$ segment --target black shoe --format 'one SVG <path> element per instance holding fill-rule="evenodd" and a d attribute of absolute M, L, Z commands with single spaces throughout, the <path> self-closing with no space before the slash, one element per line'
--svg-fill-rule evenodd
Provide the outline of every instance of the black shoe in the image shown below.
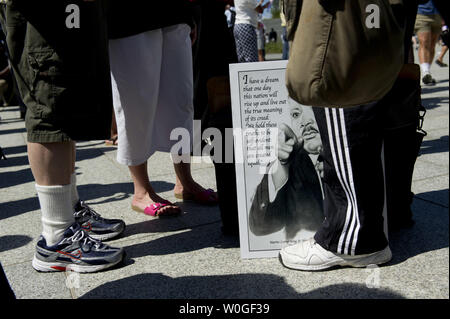
<path fill-rule="evenodd" d="M 86 204 L 80 200 L 75 207 L 75 211 L 74 216 L 76 221 L 91 238 L 102 241 L 109 240 L 118 236 L 123 232 L 125 228 L 125 222 L 119 219 L 107 219 L 103 218 L 96 212 Z"/>
<path fill-rule="evenodd" d="M 440 66 L 441 67 L 447 67 L 449 66 L 445 63 L 439 60 L 436 60 L 436 64 Z"/>
<path fill-rule="evenodd" d="M 422 79 L 423 83 L 426 85 L 434 85 L 436 84 L 436 80 L 430 75 L 432 74 L 426 74 Z"/>

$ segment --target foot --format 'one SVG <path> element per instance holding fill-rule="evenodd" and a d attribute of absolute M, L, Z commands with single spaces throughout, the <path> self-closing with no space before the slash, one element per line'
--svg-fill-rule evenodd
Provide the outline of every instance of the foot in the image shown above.
<path fill-rule="evenodd" d="M 436 64 L 437 64 L 441 67 L 448 67 L 448 65 L 442 61 L 440 60 L 436 60 Z"/>
<path fill-rule="evenodd" d="M 118 137 L 116 134 L 114 137 L 113 135 L 110 139 L 106 140 L 105 139 L 105 144 L 108 146 L 117 146 L 118 144 Z"/>
<path fill-rule="evenodd" d="M 95 211 L 82 201 L 79 201 L 75 207 L 75 212 L 74 214 L 75 220 L 87 233 L 91 237 L 95 239 L 100 241 L 109 240 L 118 236 L 123 232 L 125 228 L 125 224 L 122 220 L 118 219 L 107 219 L 103 218 Z"/>
<path fill-rule="evenodd" d="M 88 236 L 78 223 L 75 223 L 65 231 L 63 238 L 55 245 L 48 247 L 44 238 L 45 237 L 41 237 L 36 246 L 36 252 L 32 264 L 33 268 L 38 271 L 44 272 L 71 271 L 85 273 L 96 272 L 110 268 L 122 261 L 124 257 L 124 250 L 121 248 L 113 248 L 103 243 Z"/>
<path fill-rule="evenodd" d="M 216 205 L 218 202 L 218 197 L 217 193 L 210 189 L 206 189 L 197 183 L 193 182 L 186 186 L 179 184 L 176 185 L 174 189 L 174 194 L 176 198 L 184 200 L 188 200 L 193 201 L 199 204 L 206 205 Z"/>
<path fill-rule="evenodd" d="M 148 215 L 155 216 L 169 216 L 178 215 L 182 212 L 181 208 L 166 200 L 162 198 L 155 193 L 144 193 L 146 194 L 139 195 L 135 194 L 132 201 L 132 209 L 138 212 L 144 213 Z"/>
<path fill-rule="evenodd" d="M 370 254 L 353 256 L 334 253 L 326 250 L 316 243 L 314 239 L 309 240 L 305 240 L 296 245 L 287 247 L 281 250 L 279 255 L 281 263 L 288 268 L 306 271 L 315 271 L 328 269 L 337 266 L 364 267 L 371 265 L 377 265 L 387 263 L 393 257 L 390 249 L 388 245 L 384 250 Z"/>
<path fill-rule="evenodd" d="M 422 78 L 423 84 L 428 85 L 434 85 L 436 84 L 436 80 L 431 76 L 431 74 L 427 73 L 429 74 L 427 74 Z"/>

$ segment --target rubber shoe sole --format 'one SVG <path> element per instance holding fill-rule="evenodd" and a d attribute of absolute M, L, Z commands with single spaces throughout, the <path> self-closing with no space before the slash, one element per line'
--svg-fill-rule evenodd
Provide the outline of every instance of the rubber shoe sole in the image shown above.
<path fill-rule="evenodd" d="M 125 258 L 125 254 L 123 253 L 121 258 L 114 262 L 102 265 L 80 265 L 73 263 L 51 262 L 47 262 L 40 260 L 35 257 L 33 258 L 32 265 L 35 270 L 39 272 L 58 272 L 71 271 L 79 273 L 92 273 L 102 271 L 113 267 L 122 262 Z"/>
<path fill-rule="evenodd" d="M 296 270 L 309 271 L 319 271 L 337 267 L 345 267 L 364 268 L 371 265 L 381 265 L 389 262 L 392 258 L 392 253 L 388 245 L 386 248 L 381 251 L 372 254 L 352 256 L 346 255 L 332 254 L 334 255 L 325 259 L 327 260 L 317 264 L 309 264 L 309 262 L 293 262 L 292 260 L 297 258 L 298 256 L 290 254 L 284 250 L 280 250 L 279 257 L 280 261 L 285 267 Z"/>

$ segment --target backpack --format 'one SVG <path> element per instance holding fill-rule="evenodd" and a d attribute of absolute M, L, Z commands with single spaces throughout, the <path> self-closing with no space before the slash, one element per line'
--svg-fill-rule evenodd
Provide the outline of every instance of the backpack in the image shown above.
<path fill-rule="evenodd" d="M 290 96 L 300 104 L 321 107 L 351 107 L 370 103 L 382 99 L 392 88 L 404 63 L 404 40 L 405 24 L 401 15 L 403 8 L 402 0 L 309 0 L 303 2 L 286 72 L 286 82 Z"/>

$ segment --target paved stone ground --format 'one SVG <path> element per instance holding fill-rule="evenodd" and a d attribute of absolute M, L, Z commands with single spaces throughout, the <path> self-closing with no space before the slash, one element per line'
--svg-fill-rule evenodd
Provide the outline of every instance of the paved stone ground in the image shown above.
<path fill-rule="evenodd" d="M 24 123 L 19 118 L 18 107 L 0 108 L 0 144 L 8 157 L 8 161 L 0 161 L 0 261 L 17 297 L 23 299 L 72 298 L 183 298 L 238 298 L 273 299 L 299 298 L 449 298 L 449 216 L 448 212 L 449 122 L 449 69 L 433 65 L 433 72 L 438 81 L 437 86 L 423 88 L 423 101 L 428 111 L 424 127 L 428 132 L 414 174 L 413 190 L 416 194 L 413 205 L 415 224 L 413 228 L 390 237 L 394 258 L 388 265 L 375 270 L 346 268 L 323 272 L 307 273 L 289 270 L 281 266 L 277 259 L 240 260 L 239 240 L 222 236 L 220 229 L 220 216 L 217 207 L 207 208 L 191 204 L 181 204 L 185 212 L 182 217 L 171 219 L 151 219 L 130 209 L 132 187 L 127 168 L 115 162 L 116 150 L 99 141 L 79 144 L 77 171 L 80 197 L 106 217 L 124 219 L 127 224 L 125 235 L 109 244 L 126 248 L 127 258 L 124 265 L 109 271 L 80 275 L 65 273 L 40 274 L 34 271 L 31 266 L 37 238 L 41 232 L 40 213 L 32 175 L 27 161 Z M 149 161 L 149 173 L 154 189 L 170 200 L 176 201 L 172 194 L 175 178 L 168 155 L 157 153 Z M 193 176 L 206 187 L 215 188 L 214 168 L 210 163 L 193 165 Z M 377 284 L 370 289 L 370 282 Z"/>

